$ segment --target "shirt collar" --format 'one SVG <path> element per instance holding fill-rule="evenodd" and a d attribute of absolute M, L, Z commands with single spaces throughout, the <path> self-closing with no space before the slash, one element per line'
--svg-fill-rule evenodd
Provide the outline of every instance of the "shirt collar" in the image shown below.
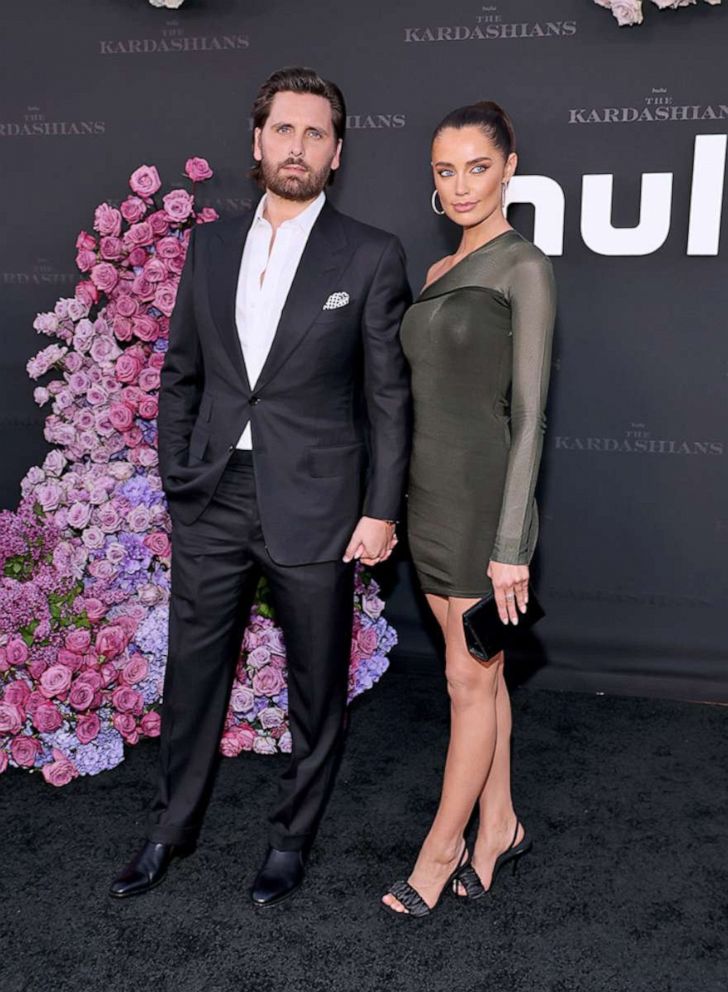
<path fill-rule="evenodd" d="M 280 228 L 296 227 L 307 236 L 308 236 L 326 201 L 325 193 L 322 191 L 304 210 L 295 217 L 283 223 Z M 254 217 L 254 224 L 258 224 L 261 221 L 268 223 L 263 216 L 267 194 L 264 194 L 257 206 Z"/>

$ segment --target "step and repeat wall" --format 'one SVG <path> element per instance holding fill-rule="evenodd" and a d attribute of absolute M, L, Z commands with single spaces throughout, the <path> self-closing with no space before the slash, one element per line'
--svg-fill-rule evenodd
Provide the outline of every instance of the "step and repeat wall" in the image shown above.
<path fill-rule="evenodd" d="M 24 364 L 49 339 L 36 337 L 32 317 L 74 290 L 76 234 L 91 228 L 95 204 L 123 199 L 129 174 L 142 163 L 157 165 L 165 185 L 186 185 L 181 172 L 188 156 L 205 156 L 216 172 L 202 199 L 226 217 L 244 210 L 258 198 L 250 180 L 250 105 L 260 82 L 278 66 L 306 63 L 340 84 L 347 98 L 349 117 L 342 171 L 329 195 L 343 212 L 395 232 L 406 246 L 413 289 L 420 289 L 428 265 L 456 246 L 458 230 L 430 210 L 429 135 L 447 110 L 480 99 L 495 99 L 512 114 L 518 139 L 519 171 L 510 188 L 509 221 L 554 260 L 560 298 L 540 496 L 542 530 L 533 572 L 548 615 L 523 654 L 513 658 L 513 677 L 538 686 L 727 701 L 728 500 L 726 392 L 728 388 L 728 237 L 724 198 L 728 97 L 723 61 L 728 41 L 728 11 L 707 4 L 650 14 L 640 26 L 620 28 L 609 12 L 586 0 L 514 0 L 489 5 L 466 0 L 377 4 L 282 0 L 189 0 L 177 11 L 153 8 L 146 0 L 35 0 L 32 6 L 12 4 L 3 12 L 0 132 L 4 218 L 0 268 L 3 348 L 0 353 L 1 506 L 16 507 L 21 476 L 49 450 Z M 400 632 L 399 656 L 426 669 L 439 650 L 405 555 L 381 573 L 390 618 Z"/>

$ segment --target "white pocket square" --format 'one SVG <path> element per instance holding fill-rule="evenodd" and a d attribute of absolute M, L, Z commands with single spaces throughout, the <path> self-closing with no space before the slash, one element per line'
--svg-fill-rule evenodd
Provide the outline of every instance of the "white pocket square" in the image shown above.
<path fill-rule="evenodd" d="M 346 306 L 350 300 L 348 292 L 335 292 L 330 295 L 324 305 L 322 310 L 331 310 L 340 308 Z"/>

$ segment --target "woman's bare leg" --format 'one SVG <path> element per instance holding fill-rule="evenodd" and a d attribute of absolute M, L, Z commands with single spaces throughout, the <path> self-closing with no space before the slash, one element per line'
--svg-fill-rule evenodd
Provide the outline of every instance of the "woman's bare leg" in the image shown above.
<path fill-rule="evenodd" d="M 511 738 L 512 720 L 510 700 L 504 676 L 504 658 L 502 653 L 497 656 L 498 670 L 496 704 L 496 743 L 492 766 L 479 800 L 479 828 L 472 859 L 472 863 L 486 889 L 490 886 L 493 867 L 497 856 L 509 847 L 513 839 L 516 825 L 516 818 L 511 797 Z M 524 828 L 520 825 L 515 843 L 519 843 L 524 834 Z"/>
<path fill-rule="evenodd" d="M 463 847 L 463 834 L 475 804 L 483 791 L 492 763 L 496 746 L 496 708 L 499 668 L 497 660 L 481 665 L 467 651 L 462 626 L 462 612 L 476 601 L 472 599 L 449 598 L 445 611 L 442 597 L 428 596 L 428 601 L 445 634 L 447 686 L 451 702 L 451 730 L 440 803 L 433 823 L 421 849 L 409 881 L 430 906 L 436 902 L 448 877 L 455 868 Z M 400 912 L 405 910 L 394 896 L 386 894 L 383 901 Z"/>

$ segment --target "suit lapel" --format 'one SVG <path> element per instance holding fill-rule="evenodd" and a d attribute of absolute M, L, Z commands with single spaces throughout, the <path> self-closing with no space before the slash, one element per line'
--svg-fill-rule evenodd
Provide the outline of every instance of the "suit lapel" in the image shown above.
<path fill-rule="evenodd" d="M 265 385 L 276 373 L 292 352 L 300 343 L 321 311 L 327 298 L 336 287 L 336 281 L 348 257 L 346 250 L 347 243 L 338 212 L 326 201 L 311 231 L 280 317 L 275 336 L 265 362 L 255 386 L 256 390 Z"/>
<path fill-rule="evenodd" d="M 235 309 L 237 285 L 245 242 L 254 216 L 254 210 L 221 223 L 211 244 L 208 271 L 209 303 L 215 325 L 230 359 L 246 389 L 251 392 L 237 327 Z"/>
<path fill-rule="evenodd" d="M 284 306 L 269 353 L 256 383 L 257 390 L 270 380 L 307 333 L 331 292 L 337 288 L 336 281 L 347 259 L 346 239 L 338 212 L 326 201 L 311 231 Z M 251 391 L 237 329 L 235 307 L 237 286 L 246 238 L 254 217 L 254 210 L 220 224 L 210 249 L 208 277 L 210 307 L 216 327 L 230 359 L 247 391 Z"/>

